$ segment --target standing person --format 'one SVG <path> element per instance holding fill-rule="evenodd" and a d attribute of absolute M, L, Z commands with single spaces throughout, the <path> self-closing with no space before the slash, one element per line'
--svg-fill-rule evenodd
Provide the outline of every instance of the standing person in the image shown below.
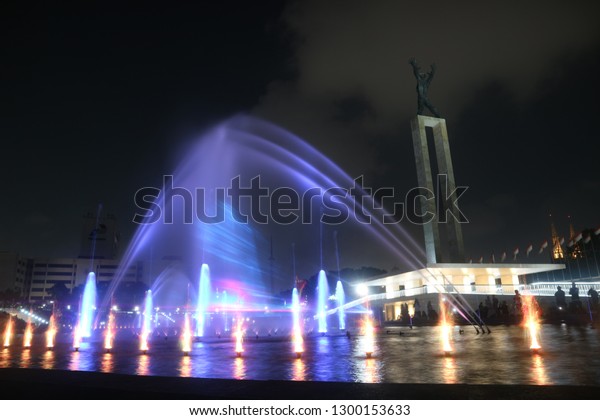
<path fill-rule="evenodd" d="M 597 309 L 599 301 L 599 295 L 597 291 L 592 287 L 591 286 L 587 293 L 590 298 L 590 303 L 593 310 Z"/>
<path fill-rule="evenodd" d="M 522 315 L 522 299 L 520 294 L 518 290 L 515 290 L 515 295 L 513 299 L 514 303 L 515 312 L 516 316 L 518 316 Z"/>
<path fill-rule="evenodd" d="M 565 293 L 562 289 L 561 286 L 557 286 L 557 290 L 554 295 L 557 307 L 562 308 L 567 308 L 567 304 L 566 300 Z"/>
<path fill-rule="evenodd" d="M 582 304 L 579 298 L 579 288 L 577 287 L 575 282 L 572 282 L 572 286 L 569 290 L 569 295 L 571 295 L 571 308 L 573 311 L 582 310 Z"/>

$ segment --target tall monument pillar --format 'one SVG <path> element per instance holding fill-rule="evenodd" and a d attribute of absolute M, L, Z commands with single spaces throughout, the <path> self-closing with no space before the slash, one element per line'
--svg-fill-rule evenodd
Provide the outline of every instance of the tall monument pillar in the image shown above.
<path fill-rule="evenodd" d="M 428 199 L 424 196 L 420 197 L 421 214 L 428 212 L 436 216 L 431 221 L 423 225 L 427 260 L 428 265 L 443 262 L 464 262 L 464 244 L 458 209 L 452 206 L 445 206 L 449 203 L 456 202 L 455 182 L 445 119 L 420 115 L 418 115 L 411 120 L 412 135 L 419 186 L 435 193 L 436 200 Z M 447 191 L 438 191 L 437 182 L 434 186 L 433 173 L 429 153 L 426 127 L 432 128 L 438 171 L 438 175 L 447 175 Z M 450 214 L 445 218 L 446 234 L 448 242 L 450 261 L 443 261 L 440 239 L 439 222 L 439 210 Z M 442 205 L 436 207 L 436 201 L 442 200 Z M 447 201 L 445 194 L 453 194 Z M 439 197 L 440 193 L 444 197 Z"/>

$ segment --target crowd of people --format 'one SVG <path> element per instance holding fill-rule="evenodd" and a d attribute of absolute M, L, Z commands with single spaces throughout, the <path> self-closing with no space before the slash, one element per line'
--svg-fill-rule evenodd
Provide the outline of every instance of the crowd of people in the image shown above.
<path fill-rule="evenodd" d="M 506 299 L 500 301 L 496 295 L 486 296 L 471 315 L 484 323 L 506 323 L 519 322 L 525 309 L 522 296 L 517 289 L 510 304 Z M 561 286 L 557 286 L 557 290 L 555 294 L 555 305 L 544 306 L 544 311 L 548 311 L 550 317 L 559 313 L 576 315 L 581 314 L 600 314 L 599 293 L 591 286 L 587 292 L 589 298 L 584 306 L 577 285 L 573 282 L 568 292 L 569 300 Z M 437 322 L 439 315 L 429 300 L 424 309 L 416 298 L 413 305 L 414 313 L 410 314 L 408 303 L 402 303 L 396 320 L 408 323 L 420 323 Z M 450 317 L 459 317 L 460 314 L 453 311 L 451 305 L 447 309 Z M 542 317 L 542 310 L 535 301 L 537 315 Z"/>
<path fill-rule="evenodd" d="M 570 287 L 569 294 L 571 296 L 569 304 L 567 304 L 566 295 L 561 286 L 557 286 L 557 290 L 554 295 L 557 308 L 560 310 L 567 310 L 573 313 L 580 313 L 586 311 L 579 296 L 579 289 L 574 281 Z M 589 307 L 586 309 L 592 312 L 598 311 L 599 297 L 598 292 L 591 286 L 586 294 L 589 296 Z"/>

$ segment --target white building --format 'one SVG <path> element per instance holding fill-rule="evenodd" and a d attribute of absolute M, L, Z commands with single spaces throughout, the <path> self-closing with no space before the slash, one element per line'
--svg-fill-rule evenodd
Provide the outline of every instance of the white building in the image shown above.
<path fill-rule="evenodd" d="M 98 283 L 111 282 L 119 272 L 120 268 L 118 260 L 93 260 L 93 267 L 90 259 L 82 258 L 51 258 L 35 258 L 32 265 L 31 285 L 29 292 L 29 301 L 38 301 L 49 300 L 52 295 L 52 289 L 55 284 L 63 284 L 70 292 L 74 288 L 85 283 L 88 273 L 92 270 L 96 275 L 96 279 Z M 123 275 L 123 281 L 143 281 L 143 263 L 139 262 L 131 265 Z"/>

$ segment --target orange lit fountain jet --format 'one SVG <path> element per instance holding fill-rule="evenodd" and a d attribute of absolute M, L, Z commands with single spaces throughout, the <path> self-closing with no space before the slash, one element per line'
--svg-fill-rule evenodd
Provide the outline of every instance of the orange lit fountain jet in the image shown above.
<path fill-rule="evenodd" d="M 4 347 L 9 347 L 10 345 L 12 334 L 12 316 L 9 316 L 5 329 L 4 336 L 4 344 L 3 342 Z"/>
<path fill-rule="evenodd" d="M 293 333 L 293 338 L 294 352 L 296 353 L 297 357 L 297 358 L 301 358 L 303 351 L 304 353 L 303 342 L 303 338 L 299 326 L 294 328 Z"/>
<path fill-rule="evenodd" d="M 105 335 L 104 346 L 106 353 L 110 353 L 113 347 L 115 331 L 115 314 L 111 311 L 108 318 L 108 322 Z"/>
<path fill-rule="evenodd" d="M 76 325 L 74 329 L 74 334 L 73 347 L 75 352 L 78 352 L 81 344 L 81 338 L 82 340 L 81 334 L 81 330 L 79 325 Z"/>
<path fill-rule="evenodd" d="M 181 342 L 183 353 L 187 356 L 191 352 L 192 346 L 192 334 L 189 316 L 189 314 L 185 312 L 184 319 L 184 327 L 182 333 Z"/>
<path fill-rule="evenodd" d="M 292 339 L 294 350 L 298 359 L 301 358 L 303 351 L 304 353 L 302 332 L 301 323 L 301 315 L 299 299 L 299 294 L 297 288 L 294 288 L 292 295 L 292 313 L 293 317 L 292 335 Z"/>
<path fill-rule="evenodd" d="M 452 326 L 451 322 L 448 319 L 445 301 L 442 297 L 440 300 L 440 337 L 442 345 L 442 349 L 445 355 L 450 355 L 453 350 L 450 341 Z"/>
<path fill-rule="evenodd" d="M 52 349 L 54 346 L 55 342 L 55 338 L 57 331 L 55 317 L 53 313 L 50 318 L 48 328 L 46 332 L 46 345 L 48 349 Z"/>
<path fill-rule="evenodd" d="M 367 358 L 370 358 L 374 352 L 374 327 L 372 323 L 371 316 L 367 315 L 364 322 L 364 347 Z"/>
<path fill-rule="evenodd" d="M 32 326 L 30 321 L 28 321 L 24 335 L 24 347 L 26 348 L 30 348 L 31 346 L 32 339 L 33 335 Z"/>
<path fill-rule="evenodd" d="M 238 319 L 236 331 L 235 330 L 234 334 L 236 341 L 235 350 L 237 357 L 241 357 L 244 350 L 242 345 L 243 341 L 243 332 L 242 328 L 243 324 L 243 319 L 239 318 Z"/>
<path fill-rule="evenodd" d="M 539 319 L 539 314 L 537 302 L 534 296 L 528 295 L 523 295 L 523 325 L 528 331 L 530 338 L 530 350 L 535 353 L 542 349 L 538 339 L 540 322 Z"/>
<path fill-rule="evenodd" d="M 147 354 L 148 350 L 149 350 L 148 343 L 148 337 L 149 333 L 146 331 L 142 331 L 142 333 L 140 335 L 140 350 L 141 350 L 143 354 Z"/>

